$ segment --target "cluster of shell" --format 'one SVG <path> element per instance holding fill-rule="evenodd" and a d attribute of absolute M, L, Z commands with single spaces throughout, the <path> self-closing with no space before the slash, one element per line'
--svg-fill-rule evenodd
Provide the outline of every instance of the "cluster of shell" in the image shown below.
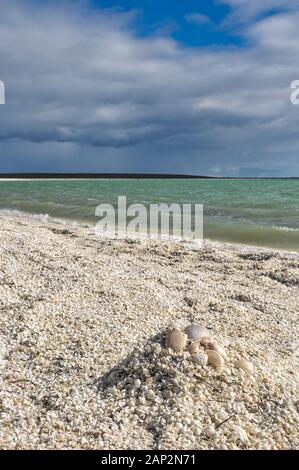
<path fill-rule="evenodd" d="M 167 333 L 166 346 L 179 353 L 186 351 L 190 352 L 190 359 L 197 365 L 201 367 L 208 365 L 210 365 L 219 370 L 221 370 L 228 361 L 228 356 L 223 346 L 219 345 L 217 341 L 212 338 L 209 330 L 203 326 L 183 320 L 177 320 L 172 324 Z M 236 367 L 244 370 L 245 372 L 250 373 L 253 371 L 253 367 L 251 363 L 244 359 L 239 359 L 235 364 Z"/>

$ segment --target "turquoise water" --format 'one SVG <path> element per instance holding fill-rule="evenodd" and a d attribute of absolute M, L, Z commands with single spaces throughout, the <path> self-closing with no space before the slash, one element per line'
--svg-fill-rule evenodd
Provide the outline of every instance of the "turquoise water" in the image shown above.
<path fill-rule="evenodd" d="M 204 204 L 204 235 L 206 239 L 228 242 L 294 250 L 299 251 L 299 180 L 168 180 L 103 180 L 13 181 L 0 181 L 0 209 L 17 210 L 32 214 L 47 214 L 51 217 L 90 223 L 96 223 L 94 213 L 97 205 L 104 202 L 116 205 L 118 195 L 126 195 L 128 204 L 141 203 L 147 206 L 151 203 L 193 203 Z"/>

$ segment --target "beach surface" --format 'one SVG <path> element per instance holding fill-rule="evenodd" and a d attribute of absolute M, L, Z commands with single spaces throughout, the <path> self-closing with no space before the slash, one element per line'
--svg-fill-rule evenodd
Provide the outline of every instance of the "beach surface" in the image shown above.
<path fill-rule="evenodd" d="M 228 249 L 212 246 L 197 250 L 178 244 L 141 241 L 98 239 L 91 228 L 79 228 L 38 220 L 2 215 L 0 234 L 0 449 L 291 449 L 298 448 L 298 366 L 299 254 L 280 253 L 264 249 Z M 205 326 L 226 351 L 227 358 L 221 371 L 209 365 L 202 367 L 192 363 L 189 352 L 177 353 L 165 347 L 165 331 L 178 318 Z M 236 364 L 242 358 L 252 365 L 250 373 L 238 368 Z"/>

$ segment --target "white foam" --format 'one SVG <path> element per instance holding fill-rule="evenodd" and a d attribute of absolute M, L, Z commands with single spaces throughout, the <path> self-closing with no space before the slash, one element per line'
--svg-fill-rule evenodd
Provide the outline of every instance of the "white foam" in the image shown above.
<path fill-rule="evenodd" d="M 29 220 L 35 220 L 45 222 L 60 224 L 76 227 L 85 226 L 76 221 L 72 220 L 65 219 L 52 217 L 48 214 L 39 213 L 39 214 L 35 213 L 31 213 L 19 210 L 13 209 L 0 209 L 0 215 L 16 218 L 21 218 Z M 85 225 L 88 226 L 90 225 Z"/>

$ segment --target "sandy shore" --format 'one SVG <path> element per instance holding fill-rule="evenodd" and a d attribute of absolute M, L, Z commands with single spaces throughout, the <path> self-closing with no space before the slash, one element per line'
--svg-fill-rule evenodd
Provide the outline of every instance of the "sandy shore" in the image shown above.
<path fill-rule="evenodd" d="M 52 223 L 2 216 L 0 235 L 0 448 L 11 449 L 97 448 L 102 449 L 289 449 L 298 447 L 298 399 L 296 395 L 296 375 L 298 367 L 299 257 L 279 253 L 213 249 L 192 251 L 183 246 L 150 242 L 100 240 L 88 229 L 75 229 Z M 177 353 L 165 348 L 165 331 L 173 321 L 182 318 L 204 325 L 225 349 L 228 357 L 222 370 L 194 365 L 187 352 Z M 246 373 L 235 366 L 239 358 L 247 359 L 253 365 L 253 373 Z"/>

